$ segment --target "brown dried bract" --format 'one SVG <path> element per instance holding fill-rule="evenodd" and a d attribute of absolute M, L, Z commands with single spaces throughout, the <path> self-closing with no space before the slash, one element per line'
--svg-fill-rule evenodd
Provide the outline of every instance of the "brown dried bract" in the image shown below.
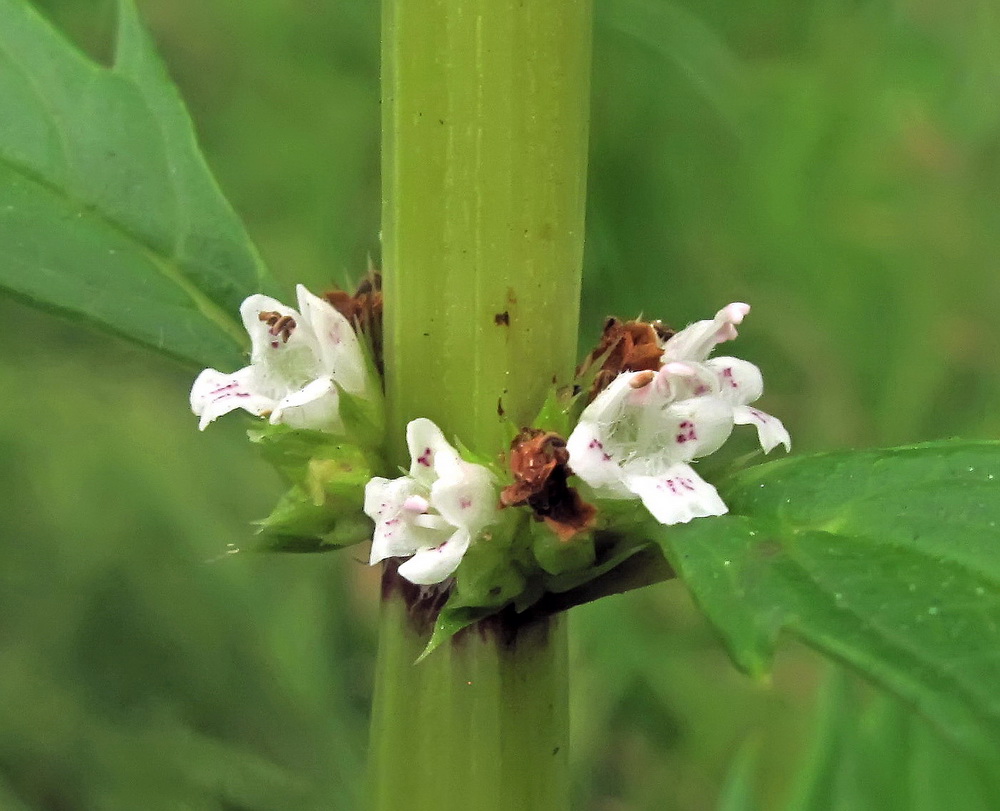
<path fill-rule="evenodd" d="M 596 363 L 600 363 L 590 390 L 591 399 L 604 389 L 619 374 L 626 371 L 658 371 L 661 365 L 662 345 L 675 332 L 658 321 L 646 322 L 638 320 L 624 321 L 611 317 L 606 321 L 600 343 L 583 361 L 577 371 L 578 378 L 591 372 Z"/>
<path fill-rule="evenodd" d="M 514 440 L 511 446 L 510 465 L 515 481 L 501 492 L 500 499 L 503 506 L 529 505 L 538 519 L 543 520 L 562 541 L 568 541 L 576 534 L 594 526 L 597 511 L 595 507 L 583 501 L 578 492 L 567 484 L 567 478 L 572 472 L 569 467 L 565 440 L 557 434 L 527 427 Z"/>
<path fill-rule="evenodd" d="M 351 322 L 358 333 L 368 337 L 379 373 L 383 373 L 382 339 L 383 309 L 383 298 L 381 290 L 381 274 L 373 268 L 369 268 L 368 274 L 362 279 L 353 295 L 341 290 L 334 290 L 323 294 L 323 298 Z"/>

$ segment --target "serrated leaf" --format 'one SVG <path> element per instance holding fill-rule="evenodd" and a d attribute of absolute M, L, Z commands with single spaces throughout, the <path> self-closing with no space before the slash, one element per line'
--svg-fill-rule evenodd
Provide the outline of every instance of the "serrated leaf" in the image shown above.
<path fill-rule="evenodd" d="M 890 450 L 837 453 L 783 460 L 747 470 L 719 487 L 733 515 L 663 529 L 658 536 L 664 553 L 722 635 L 737 663 L 752 673 L 763 674 L 769 666 L 778 632 L 785 631 L 845 663 L 905 699 L 975 757 L 996 763 L 1000 751 L 1000 601 L 1000 442 L 942 442 Z"/>
<path fill-rule="evenodd" d="M 248 340 L 238 320 L 239 303 L 250 293 L 274 289 L 242 225 L 222 195 L 199 152 L 189 118 L 129 0 L 120 0 L 115 66 L 106 69 L 80 54 L 24 0 L 0 0 L 0 151 L 0 289 L 34 305 L 89 322 L 188 362 L 225 368 L 238 365 Z"/>

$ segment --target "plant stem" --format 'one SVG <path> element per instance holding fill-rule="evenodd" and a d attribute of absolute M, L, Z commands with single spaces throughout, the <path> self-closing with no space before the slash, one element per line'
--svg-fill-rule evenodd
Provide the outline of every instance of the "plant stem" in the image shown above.
<path fill-rule="evenodd" d="M 552 616 L 521 626 L 511 612 L 477 624 L 415 666 L 414 662 L 427 642 L 429 626 L 421 628 L 421 608 L 414 610 L 413 597 L 391 569 L 386 573 L 370 759 L 372 811 L 470 811 L 566 811 L 568 807 L 568 677 L 565 615 Z"/>
<path fill-rule="evenodd" d="M 385 274 L 385 349 L 390 441 L 401 458 L 404 425 L 414 417 L 427 416 L 480 453 L 496 454 L 502 441 L 498 402 L 516 425 L 532 420 L 554 379 L 567 383 L 575 362 L 583 244 L 592 16 L 591 0 L 383 0 L 383 267 Z"/>
<path fill-rule="evenodd" d="M 497 413 L 501 409 L 515 425 L 529 425 L 554 381 L 568 383 L 575 363 L 583 241 L 592 13 L 591 0 L 383 0 L 383 198 L 384 346 L 390 459 L 406 466 L 405 423 L 426 416 L 477 453 L 495 459 L 504 449 L 505 429 Z M 385 572 L 371 744 L 371 796 L 376 810 L 564 811 L 568 808 L 567 749 L 567 639 L 565 618 L 555 616 L 526 623 L 510 609 L 471 627 L 415 666 L 437 615 L 434 599 L 400 579 L 391 565 Z"/>

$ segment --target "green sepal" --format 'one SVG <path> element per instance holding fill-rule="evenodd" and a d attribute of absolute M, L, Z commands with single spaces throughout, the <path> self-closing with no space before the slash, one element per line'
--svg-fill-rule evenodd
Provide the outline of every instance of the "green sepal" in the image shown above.
<path fill-rule="evenodd" d="M 548 392 L 546 398 L 533 423 L 532 427 L 551 432 L 566 438 L 578 420 L 579 414 L 575 407 L 580 397 L 579 393 L 574 393 L 573 387 L 561 386 L 552 386 Z"/>
<path fill-rule="evenodd" d="M 451 606 L 454 594 L 442 608 L 435 622 L 434 629 L 428 643 L 415 662 L 416 665 L 422 661 L 441 645 L 466 628 L 497 613 L 498 609 L 459 605 Z"/>
<path fill-rule="evenodd" d="M 337 384 L 339 396 L 339 413 L 344 426 L 343 437 L 350 437 L 351 443 L 363 448 L 378 449 L 383 444 L 385 433 L 385 415 L 384 402 L 379 391 L 379 396 L 372 398 L 362 397 L 349 393 Z"/>
<path fill-rule="evenodd" d="M 491 526 L 488 532 L 473 542 L 456 572 L 454 585 L 447 601 L 440 611 L 430 641 L 420 657 L 420 661 L 441 644 L 469 625 L 495 614 L 532 589 L 524 573 L 529 570 L 526 548 L 518 542 L 527 535 L 523 526 L 528 517 L 523 511 L 504 510 L 499 523 Z"/>
<path fill-rule="evenodd" d="M 463 460 L 487 468 L 500 482 L 512 480 L 510 472 L 501 461 L 506 458 L 498 455 L 488 456 L 481 454 L 466 445 L 456 436 L 451 442 Z"/>
<path fill-rule="evenodd" d="M 319 552 L 330 551 L 371 539 L 372 534 L 372 523 L 368 517 L 357 510 L 357 505 L 352 501 L 330 497 L 318 505 L 304 488 L 294 485 L 283 495 L 270 515 L 258 523 L 260 538 L 254 550 L 276 552 Z"/>
<path fill-rule="evenodd" d="M 554 572 L 545 581 L 546 591 L 554 593 L 563 593 L 580 587 L 594 580 L 606 577 L 613 579 L 611 573 L 622 563 L 648 543 L 644 538 L 607 533 L 603 533 L 598 536 L 601 543 L 601 554 L 598 558 L 594 534 L 590 534 L 587 538 L 586 550 L 590 553 L 590 562 L 586 565 L 567 569 L 561 572 Z"/>
<path fill-rule="evenodd" d="M 505 450 L 501 457 L 506 458 L 506 451 L 511 448 L 524 426 L 519 426 L 503 413 L 501 413 L 502 447 Z M 510 470 L 506 469 L 500 470 L 500 466 L 495 463 L 486 465 L 495 471 L 493 472 L 499 472 L 505 480 L 509 481 L 511 478 Z M 459 448 L 461 452 L 464 448 Z"/>
<path fill-rule="evenodd" d="M 528 530 L 531 540 L 531 549 L 535 560 L 545 573 L 556 576 L 571 572 L 577 572 L 588 569 L 595 563 L 595 552 L 592 532 L 579 533 L 568 540 L 562 540 L 544 522 L 532 520 L 529 524 Z"/>
<path fill-rule="evenodd" d="M 276 468 L 287 481 L 303 482 L 321 472 L 331 476 L 329 482 L 331 486 L 338 482 L 346 484 L 356 484 L 360 481 L 362 487 L 372 475 L 373 468 L 382 466 L 371 451 L 341 436 L 315 430 L 293 428 L 280 424 L 275 425 L 262 421 L 255 423 L 248 433 L 250 441 L 258 447 L 264 458 Z M 336 463 L 328 469 L 323 469 L 319 463 Z M 314 469 L 310 475 L 310 464 Z"/>
<path fill-rule="evenodd" d="M 515 547 L 515 541 L 523 536 L 524 514 L 519 511 L 505 510 L 499 523 L 491 526 L 482 536 L 471 544 L 455 574 L 454 605 L 458 605 L 497 609 L 513 600 L 525 588 L 525 578 L 518 564 L 518 558 L 523 557 Z"/>
<path fill-rule="evenodd" d="M 371 538 L 371 522 L 362 512 L 365 486 L 372 476 L 373 459 L 365 450 L 331 434 L 262 423 L 248 431 L 249 437 L 291 486 L 282 497 L 270 515 L 258 523 L 262 549 L 277 551 L 320 551 L 351 545 Z"/>
<path fill-rule="evenodd" d="M 548 590 L 535 606 L 534 610 L 547 614 L 555 613 L 594 601 L 603 597 L 620 594 L 674 578 L 676 574 L 657 545 L 647 543 L 638 545 L 633 544 L 616 550 L 612 558 L 596 567 L 576 584 L 567 576 L 560 582 L 551 583 Z"/>

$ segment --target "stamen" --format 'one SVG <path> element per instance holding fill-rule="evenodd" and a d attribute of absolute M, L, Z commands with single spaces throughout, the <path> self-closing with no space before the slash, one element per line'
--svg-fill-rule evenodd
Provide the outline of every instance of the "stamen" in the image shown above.
<path fill-rule="evenodd" d="M 639 389 L 643 388 L 651 383 L 655 377 L 655 373 L 649 370 L 636 374 L 629 382 L 630 387 L 633 389 Z"/>
<path fill-rule="evenodd" d="M 266 323 L 269 327 L 269 334 L 275 337 L 280 337 L 285 344 L 288 341 L 297 324 L 293 316 L 287 315 L 283 315 L 276 311 L 263 311 L 258 314 L 259 321 Z M 276 344 L 272 341 L 272 347 L 277 348 Z"/>

